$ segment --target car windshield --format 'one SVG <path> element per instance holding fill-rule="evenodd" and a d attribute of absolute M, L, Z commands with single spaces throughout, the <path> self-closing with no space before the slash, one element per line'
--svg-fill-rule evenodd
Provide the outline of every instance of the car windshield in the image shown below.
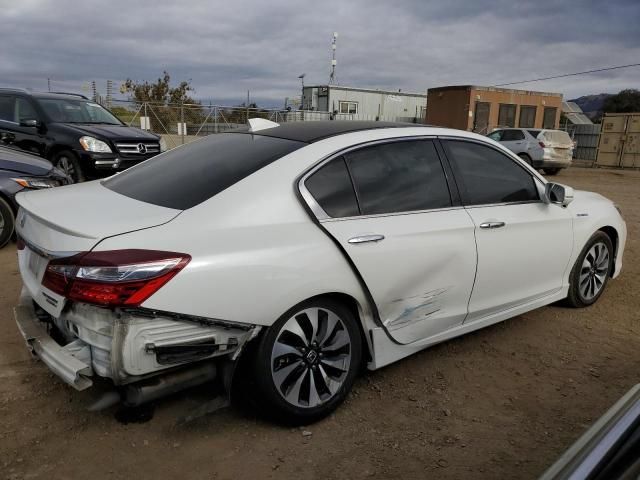
<path fill-rule="evenodd" d="M 82 99 L 44 98 L 37 100 L 51 121 L 55 122 L 66 123 L 98 124 L 121 125 L 123 124 L 112 114 L 97 103 Z"/>

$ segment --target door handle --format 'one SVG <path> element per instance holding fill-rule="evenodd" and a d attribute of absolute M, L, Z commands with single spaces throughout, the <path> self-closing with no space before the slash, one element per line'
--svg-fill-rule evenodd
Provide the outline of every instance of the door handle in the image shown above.
<path fill-rule="evenodd" d="M 505 226 L 505 222 L 491 221 L 489 222 L 485 222 L 481 224 L 480 223 L 480 228 L 485 229 L 494 229 L 501 228 Z"/>
<path fill-rule="evenodd" d="M 385 238 L 384 235 L 378 234 L 370 234 L 368 235 L 362 235 L 353 237 L 348 240 L 348 243 L 353 244 L 358 244 L 372 242 L 377 242 L 381 241 Z"/>

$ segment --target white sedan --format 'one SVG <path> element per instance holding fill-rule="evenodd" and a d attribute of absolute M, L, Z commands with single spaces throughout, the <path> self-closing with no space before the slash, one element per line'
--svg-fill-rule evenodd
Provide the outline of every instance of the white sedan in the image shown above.
<path fill-rule="evenodd" d="M 24 286 L 15 319 L 32 352 L 68 384 L 80 390 L 90 387 L 96 377 L 109 378 L 126 404 L 139 404 L 180 389 L 215 379 L 229 388 L 236 365 L 243 359 L 242 375 L 251 377 L 252 394 L 269 413 L 284 421 L 308 423 L 329 413 L 346 397 L 362 365 L 375 370 L 429 346 L 560 300 L 578 308 L 594 304 L 603 293 L 609 279 L 620 274 L 627 229 L 615 205 L 603 196 L 551 183 L 503 146 L 485 137 L 463 131 L 377 122 L 315 122 L 283 124 L 251 119 L 249 128 L 213 135 L 170 151 L 105 180 L 18 195 L 20 210 L 17 221 L 19 266 Z"/>

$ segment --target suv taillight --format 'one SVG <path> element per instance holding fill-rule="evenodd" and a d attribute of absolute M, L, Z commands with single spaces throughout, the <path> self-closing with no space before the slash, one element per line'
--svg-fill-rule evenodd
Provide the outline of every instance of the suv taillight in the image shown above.
<path fill-rule="evenodd" d="M 539 146 L 543 148 L 547 147 L 546 146 L 544 142 L 540 141 L 539 142 Z"/>
<path fill-rule="evenodd" d="M 173 252 L 131 249 L 81 253 L 73 256 L 50 261 L 43 276 L 42 285 L 56 293 L 75 301 L 111 307 L 127 306 L 132 307 L 138 306 L 174 277 L 192 259 L 189 255 Z"/>

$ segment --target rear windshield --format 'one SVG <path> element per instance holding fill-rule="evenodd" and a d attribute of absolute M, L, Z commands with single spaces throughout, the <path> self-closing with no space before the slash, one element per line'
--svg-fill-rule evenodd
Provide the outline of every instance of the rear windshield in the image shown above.
<path fill-rule="evenodd" d="M 305 143 L 284 139 L 255 135 L 234 133 L 213 134 L 205 138 L 169 151 L 140 164 L 102 182 L 103 185 L 111 190 L 134 199 L 164 207 L 185 210 L 201 203 L 281 157 L 306 145 Z"/>
<path fill-rule="evenodd" d="M 565 145 L 572 145 L 572 141 L 570 137 L 567 132 L 563 131 L 555 130 L 546 130 L 542 132 L 541 138 L 546 141 L 550 143 Z"/>

